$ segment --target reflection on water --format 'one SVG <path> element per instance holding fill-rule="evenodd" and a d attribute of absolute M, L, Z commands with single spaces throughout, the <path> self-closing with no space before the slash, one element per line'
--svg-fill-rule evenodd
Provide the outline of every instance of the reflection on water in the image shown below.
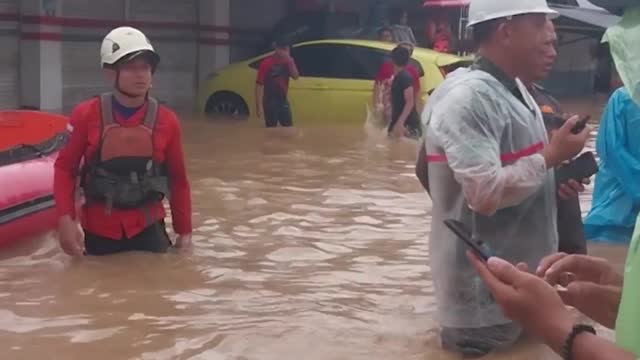
<path fill-rule="evenodd" d="M 181 255 L 173 253 L 162 256 L 137 254 L 73 261 L 60 254 L 51 234 L 29 243 L 2 256 L 0 272 L 0 345 L 6 352 L 3 358 L 14 359 L 155 359 L 457 359 L 439 350 L 428 261 L 429 200 L 412 175 L 416 144 L 410 141 L 390 142 L 360 128 L 341 127 L 267 131 L 254 124 L 216 124 L 194 121 L 185 123 L 185 138 L 194 199 L 195 250 Z M 497 359 L 555 359 L 542 345 L 523 344 L 511 352 L 490 358 Z"/>

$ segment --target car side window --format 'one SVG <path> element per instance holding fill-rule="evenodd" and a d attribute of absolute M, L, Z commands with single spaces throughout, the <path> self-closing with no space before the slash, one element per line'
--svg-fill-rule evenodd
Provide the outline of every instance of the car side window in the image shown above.
<path fill-rule="evenodd" d="M 362 46 L 337 44 L 315 44 L 295 47 L 291 49 L 291 55 L 295 60 L 302 77 L 309 77 L 364 80 L 374 80 L 376 75 L 383 63 L 390 60 L 390 52 L 385 50 Z M 410 59 L 411 64 L 418 70 L 420 76 L 424 76 L 424 70 L 420 63 L 414 59 Z M 266 56 L 260 58 L 249 64 L 251 68 L 257 69 Z"/>
<path fill-rule="evenodd" d="M 361 46 L 347 46 L 347 52 L 348 58 L 344 60 L 345 67 L 348 71 L 347 77 L 351 79 L 366 80 L 374 80 L 380 68 L 385 61 L 389 60 L 389 54 L 384 50 Z"/>
<path fill-rule="evenodd" d="M 340 79 L 373 80 L 379 69 L 386 59 L 388 54 L 385 51 L 367 47 L 344 44 L 317 44 L 313 45 L 306 45 L 293 48 L 291 53 L 298 66 L 301 76 L 306 77 L 314 77 Z"/>
<path fill-rule="evenodd" d="M 327 44 L 319 44 L 315 45 L 307 45 L 291 48 L 291 55 L 294 59 L 296 63 L 301 77 L 337 78 L 336 68 L 333 64 L 336 58 L 339 58 L 341 53 L 340 49 L 333 45 Z"/>

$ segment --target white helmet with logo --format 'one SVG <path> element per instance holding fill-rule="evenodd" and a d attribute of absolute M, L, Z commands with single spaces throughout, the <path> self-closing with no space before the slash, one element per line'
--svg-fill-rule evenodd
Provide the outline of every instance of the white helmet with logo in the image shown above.
<path fill-rule="evenodd" d="M 147 37 L 140 30 L 130 27 L 118 27 L 107 34 L 102 43 L 101 50 L 101 66 L 107 66 L 116 64 L 120 60 L 126 58 L 130 60 L 144 53 L 151 53 L 154 68 L 159 63 L 160 59 Z"/>
<path fill-rule="evenodd" d="M 528 14 L 546 14 L 551 17 L 557 17 L 558 13 L 549 7 L 546 0 L 471 0 L 469 11 L 469 21 L 467 26 L 472 26 L 484 22 L 497 19 L 519 15 Z"/>

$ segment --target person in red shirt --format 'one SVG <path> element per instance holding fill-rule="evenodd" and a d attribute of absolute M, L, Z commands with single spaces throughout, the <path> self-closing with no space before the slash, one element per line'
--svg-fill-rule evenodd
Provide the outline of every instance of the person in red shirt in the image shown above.
<path fill-rule="evenodd" d="M 449 53 L 450 50 L 449 41 L 445 36 L 438 36 L 434 42 L 433 46 L 433 50 L 438 52 L 445 53 Z"/>
<path fill-rule="evenodd" d="M 390 58 L 382 64 L 375 78 L 373 96 L 373 103 L 378 111 L 382 111 L 388 124 L 391 120 L 391 86 L 395 72 L 395 68 L 393 63 Z M 405 69 L 411 76 L 413 80 L 413 86 L 415 93 L 414 99 L 417 111 L 420 108 L 419 97 L 421 87 L 420 80 L 420 76 L 418 71 L 410 62 Z M 414 49 L 413 43 L 404 42 L 398 45 L 407 49 L 412 56 Z"/>
<path fill-rule="evenodd" d="M 294 60 L 290 55 L 290 46 L 285 40 L 281 39 L 276 41 L 274 55 L 264 59 L 260 64 L 258 71 L 256 82 L 256 112 L 258 117 L 264 117 L 266 127 L 277 127 L 279 123 L 282 127 L 288 127 L 292 126 L 292 117 L 290 107 L 287 97 L 290 78 L 298 79 L 299 73 Z"/>
<path fill-rule="evenodd" d="M 190 188 L 186 173 L 179 122 L 175 114 L 149 95 L 153 75 L 160 59 L 145 35 L 135 28 L 121 27 L 111 31 L 102 42 L 101 61 L 105 74 L 114 85 L 113 91 L 83 102 L 72 111 L 68 128 L 70 133 L 67 144 L 62 148 L 55 164 L 54 181 L 54 196 L 59 217 L 58 240 L 63 250 L 71 256 L 94 255 L 105 255 L 127 251 L 166 252 L 171 244 L 164 225 L 165 211 L 162 200 L 169 198 L 174 230 L 178 234 L 175 247 L 185 247 L 191 244 L 191 201 Z M 82 189 L 85 200 L 80 214 L 76 214 L 75 198 L 77 182 Z"/>

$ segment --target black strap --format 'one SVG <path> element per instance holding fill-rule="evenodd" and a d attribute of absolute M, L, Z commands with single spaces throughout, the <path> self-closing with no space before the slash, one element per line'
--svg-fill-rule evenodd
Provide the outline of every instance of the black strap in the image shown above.
<path fill-rule="evenodd" d="M 573 344 L 577 336 L 584 332 L 588 332 L 595 335 L 596 331 L 593 326 L 588 325 L 584 324 L 577 324 L 573 326 L 573 327 L 571 332 L 567 338 L 564 345 L 562 353 L 564 360 L 573 360 Z"/>

